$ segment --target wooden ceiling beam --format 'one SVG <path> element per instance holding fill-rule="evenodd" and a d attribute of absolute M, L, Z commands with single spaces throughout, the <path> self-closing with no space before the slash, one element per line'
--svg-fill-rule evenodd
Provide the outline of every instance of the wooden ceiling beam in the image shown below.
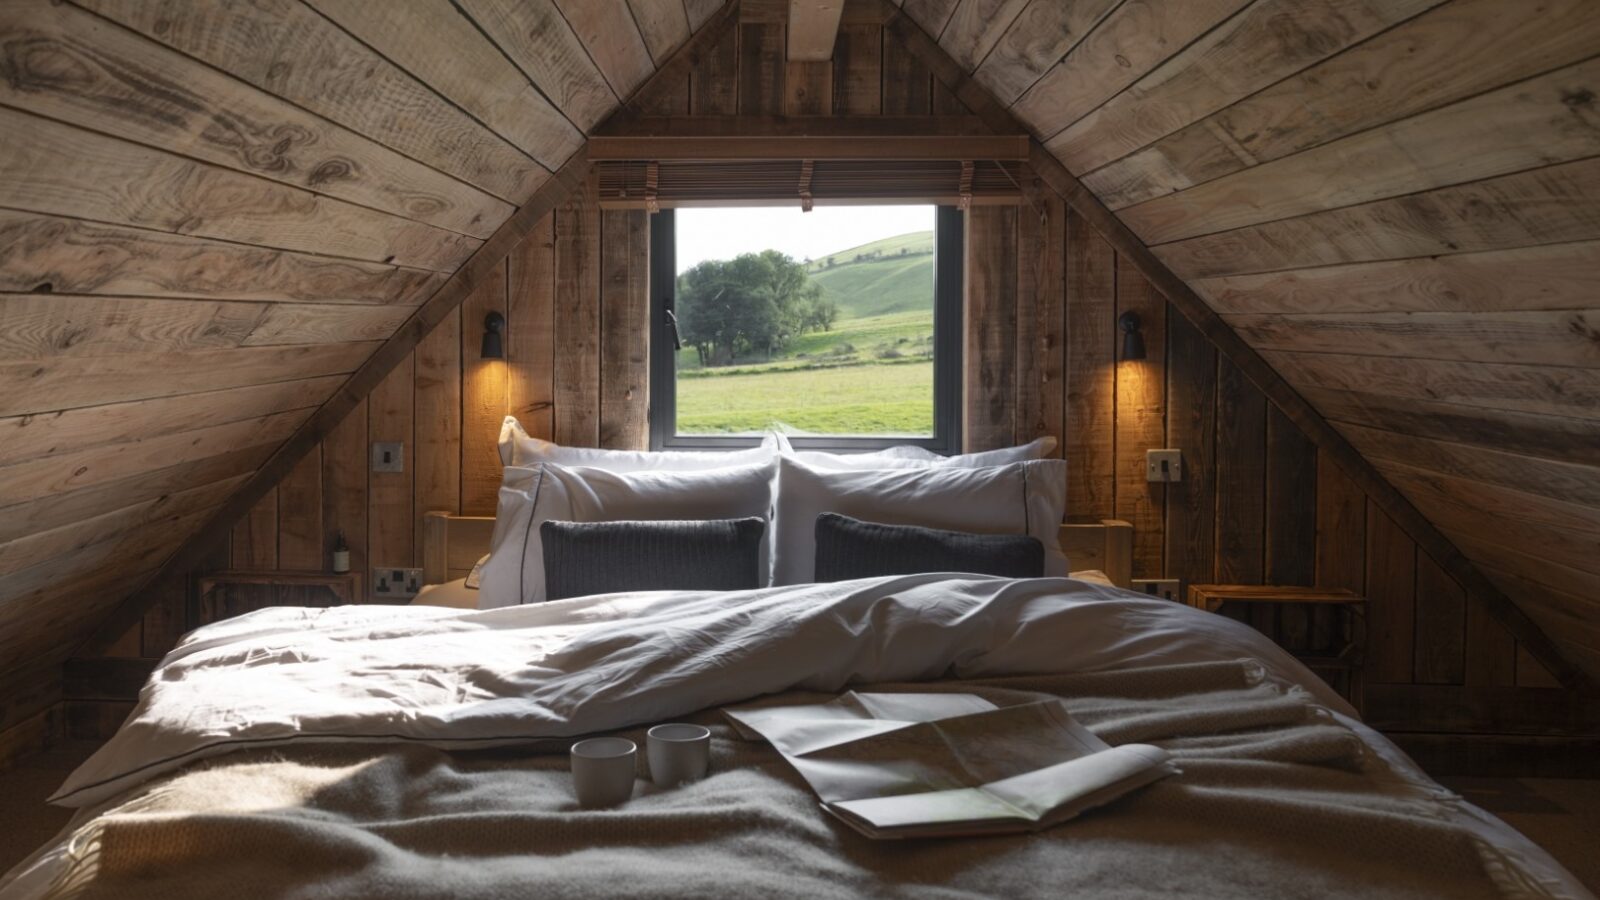
<path fill-rule="evenodd" d="M 596 162 L 618 160 L 699 160 L 710 161 L 747 160 L 981 160 L 1026 161 L 1029 157 L 1029 137 L 1022 135 L 945 135 L 916 133 L 899 135 L 848 135 L 744 136 L 711 134 L 698 136 L 596 136 L 589 140 L 590 159 Z"/>
<path fill-rule="evenodd" d="M 789 0 L 787 59 L 792 62 L 824 62 L 832 58 L 845 0 Z"/>
<path fill-rule="evenodd" d="M 1303 432 L 1325 451 L 1369 498 L 1415 540 L 1416 544 L 1471 593 L 1483 601 L 1488 611 L 1567 687 L 1590 687 L 1589 677 L 1568 661 L 1542 629 L 1464 555 L 1439 529 L 1398 491 L 1360 452 L 1194 291 L 1036 139 L 1030 139 L 1029 160 L 1032 171 L 1081 215 Z M 885 36 L 898 41 L 971 111 L 999 134 L 1022 130 L 1024 126 L 904 11 L 880 0 L 885 9 Z"/>

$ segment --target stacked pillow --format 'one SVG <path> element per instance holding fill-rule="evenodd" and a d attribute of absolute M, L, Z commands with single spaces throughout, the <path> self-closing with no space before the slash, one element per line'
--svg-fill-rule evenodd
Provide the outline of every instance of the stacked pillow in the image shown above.
<path fill-rule="evenodd" d="M 513 416 L 501 428 L 500 453 L 505 468 L 490 555 L 482 567 L 480 609 L 548 600 L 547 556 L 558 595 L 641 589 L 640 585 L 703 589 L 808 583 L 819 578 L 895 573 L 932 564 L 907 560 L 945 560 L 961 571 L 1061 575 L 1069 568 L 1055 537 L 1065 509 L 1065 462 L 1042 458 L 1056 447 L 1053 437 L 1002 450 L 945 457 L 906 445 L 860 455 L 797 451 L 780 435 L 769 435 L 758 448 L 728 452 L 642 452 L 563 447 L 528 435 Z M 830 548 L 848 547 L 817 563 L 818 531 Z M 604 527 L 577 527 L 548 523 L 610 523 Z M 703 561 L 700 566 L 684 565 L 686 556 Z"/>

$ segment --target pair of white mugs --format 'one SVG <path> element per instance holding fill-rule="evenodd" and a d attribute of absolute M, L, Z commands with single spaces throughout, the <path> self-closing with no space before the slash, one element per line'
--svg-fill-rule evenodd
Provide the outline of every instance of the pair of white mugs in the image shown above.
<path fill-rule="evenodd" d="M 618 805 L 628 800 L 633 792 L 636 768 L 637 745 L 631 740 L 615 737 L 603 737 L 578 741 L 570 749 L 570 766 L 578 802 L 582 807 L 606 807 Z M 655 726 L 647 731 L 647 755 L 652 781 L 660 788 L 669 788 L 705 777 L 709 761 L 710 732 L 706 727 L 690 724 L 674 723 Z"/>

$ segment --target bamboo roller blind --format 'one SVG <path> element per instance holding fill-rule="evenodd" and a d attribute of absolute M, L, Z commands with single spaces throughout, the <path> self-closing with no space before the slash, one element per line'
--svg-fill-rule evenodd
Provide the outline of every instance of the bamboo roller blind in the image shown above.
<path fill-rule="evenodd" d="M 994 161 L 888 160 L 792 160 L 754 161 L 606 161 L 597 163 L 601 207 L 608 208 L 642 208 L 687 205 L 770 205 L 780 203 L 802 203 L 803 198 L 826 204 L 848 204 L 921 202 L 959 205 L 965 192 L 976 205 L 1020 203 L 1021 164 Z"/>

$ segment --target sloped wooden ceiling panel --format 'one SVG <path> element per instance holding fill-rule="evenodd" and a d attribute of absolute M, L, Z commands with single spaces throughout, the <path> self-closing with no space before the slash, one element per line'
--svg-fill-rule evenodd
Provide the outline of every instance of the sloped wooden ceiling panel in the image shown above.
<path fill-rule="evenodd" d="M 585 136 L 723 5 L 700 0 L 410 0 L 402 5 L 329 0 L 9 0 L 0 6 L 0 468 L 0 677 L 65 656 L 204 523 L 489 239 L 582 147 Z"/>
<path fill-rule="evenodd" d="M 1049 151 L 1181 277 L 1591 676 L 1600 675 L 1600 95 L 1600 21 L 1590 0 L 1094 0 L 1070 3 L 981 0 L 903 0 L 903 10 L 1037 135 Z"/>

